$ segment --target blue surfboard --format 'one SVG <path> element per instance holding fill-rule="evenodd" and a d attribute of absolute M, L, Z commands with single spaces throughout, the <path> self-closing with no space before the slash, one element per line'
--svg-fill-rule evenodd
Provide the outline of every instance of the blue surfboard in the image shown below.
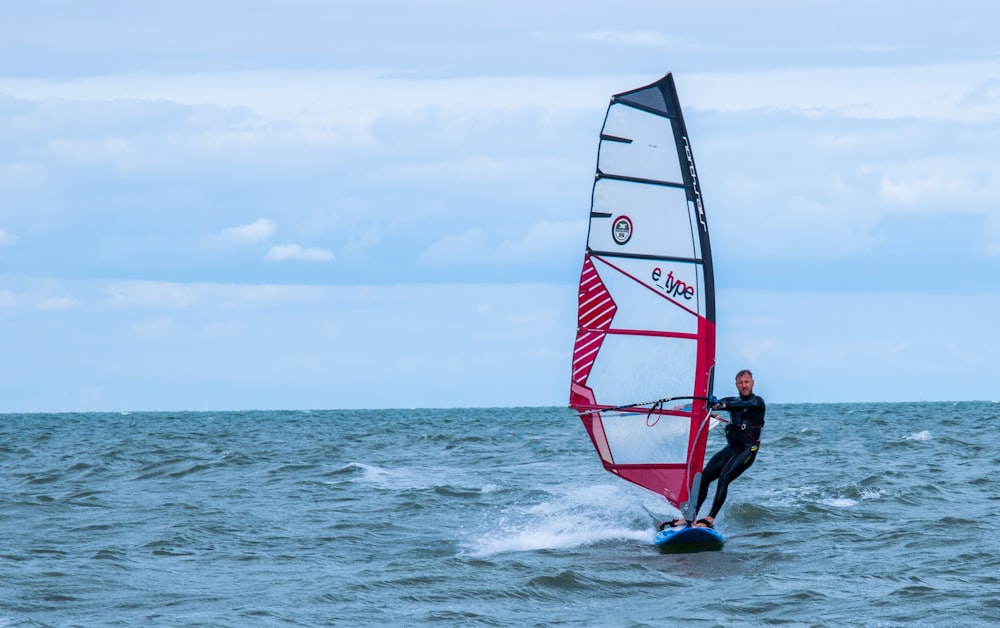
<path fill-rule="evenodd" d="M 662 553 L 688 553 L 721 550 L 725 541 L 723 536 L 717 531 L 711 528 L 687 526 L 679 526 L 677 527 L 667 527 L 656 534 L 654 538 L 654 543 Z"/>

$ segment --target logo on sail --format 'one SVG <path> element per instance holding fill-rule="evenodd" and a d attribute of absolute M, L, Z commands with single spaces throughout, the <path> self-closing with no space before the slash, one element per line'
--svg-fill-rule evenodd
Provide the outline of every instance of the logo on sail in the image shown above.
<path fill-rule="evenodd" d="M 612 228 L 612 235 L 615 242 L 619 245 L 624 245 L 630 240 L 633 228 L 631 220 L 626 216 L 623 215 L 618 217 L 613 221 Z"/>
<path fill-rule="evenodd" d="M 676 298 L 680 297 L 686 300 L 691 300 L 694 296 L 696 287 L 688 285 L 678 277 L 675 277 L 671 269 L 664 278 L 662 269 L 658 267 L 652 270 L 651 277 L 655 286 L 667 294 L 670 298 Z"/>

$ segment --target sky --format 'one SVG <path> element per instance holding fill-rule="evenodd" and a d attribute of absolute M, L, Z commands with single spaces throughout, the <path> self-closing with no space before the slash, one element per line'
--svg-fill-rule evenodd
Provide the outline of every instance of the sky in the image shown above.
<path fill-rule="evenodd" d="M 994 358 L 1000 353 L 1000 76 L 1000 5 L 978 2 L 799 0 L 470 2 L 466 0 L 179 0 L 163 3 L 0 0 L 0 412 L 559 406 L 567 404 L 576 303 L 600 126 L 611 95 L 674 74 L 698 167 L 712 240 L 718 304 L 717 395 L 735 394 L 730 374 L 751 367 L 760 394 L 773 403 L 1000 399 Z"/>

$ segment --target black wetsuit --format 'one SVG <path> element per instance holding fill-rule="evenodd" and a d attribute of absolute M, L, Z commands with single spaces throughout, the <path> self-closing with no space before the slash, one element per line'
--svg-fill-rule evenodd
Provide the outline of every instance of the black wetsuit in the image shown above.
<path fill-rule="evenodd" d="M 728 397 L 719 400 L 730 413 L 730 422 L 725 429 L 728 444 L 712 457 L 703 470 L 698 497 L 697 506 L 699 510 L 706 499 L 709 485 L 712 481 L 718 480 L 716 492 L 709 515 L 714 520 L 726 499 L 729 484 L 743 473 L 754 462 L 759 445 L 762 428 L 764 424 L 765 403 L 762 397 L 752 394 L 746 397 Z"/>

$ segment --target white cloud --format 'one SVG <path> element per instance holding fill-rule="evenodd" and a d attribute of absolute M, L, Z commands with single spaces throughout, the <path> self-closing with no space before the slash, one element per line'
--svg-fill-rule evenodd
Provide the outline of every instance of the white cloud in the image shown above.
<path fill-rule="evenodd" d="M 66 296 L 62 296 L 58 297 L 50 297 L 43 299 L 40 303 L 40 307 L 45 310 L 66 310 L 74 308 L 80 304 L 78 300 L 72 297 Z"/>
<path fill-rule="evenodd" d="M 641 47 L 655 47 L 678 46 L 690 47 L 690 45 L 680 40 L 667 35 L 660 31 L 640 30 L 607 30 L 599 31 L 582 32 L 576 36 L 580 39 L 618 45 Z"/>
<path fill-rule="evenodd" d="M 430 245 L 418 258 L 419 263 L 430 265 L 440 265 L 497 264 L 501 265 L 534 264 L 562 260 L 580 254 L 587 232 L 587 221 L 582 219 L 571 221 L 543 221 L 529 225 L 522 235 L 515 238 L 494 242 L 484 229 L 474 228 L 459 235 L 446 236 Z"/>
<path fill-rule="evenodd" d="M 740 290 L 724 290 L 718 294 L 717 394 L 726 394 L 733 373 L 742 368 L 753 369 L 762 395 L 786 402 L 830 401 L 933 401 L 995 398 L 990 357 L 1000 350 L 1000 335 L 994 334 L 992 317 L 982 315 L 1000 307 L 1000 295 L 940 293 L 819 293 Z"/>
<path fill-rule="evenodd" d="M 379 225 L 370 225 L 353 231 L 352 230 L 348 249 L 353 252 L 361 251 L 374 248 L 382 242 L 382 233 Z"/>
<path fill-rule="evenodd" d="M 880 195 L 884 200 L 895 205 L 921 209 L 938 213 L 993 213 L 993 205 L 1000 196 L 1000 178 L 996 174 L 1000 166 L 1000 162 L 977 161 L 952 157 L 930 157 L 924 159 L 892 164 L 886 167 L 881 176 Z"/>
<path fill-rule="evenodd" d="M 327 139 L 369 141 L 369 124 L 390 115 L 407 115 L 433 108 L 451 115 L 470 116 L 473 110 L 511 111 L 542 108 L 555 112 L 577 109 L 601 108 L 613 91 L 620 91 L 651 80 L 649 75 L 598 77 L 478 76 L 456 78 L 414 78 L 389 71 L 270 71 L 197 73 L 157 75 L 127 74 L 86 77 L 63 81 L 35 79 L 0 78 L 0 93 L 9 93 L 26 100 L 47 101 L 107 102 L 123 99 L 146 101 L 165 101 L 190 105 L 210 103 L 221 107 L 248 107 L 264 120 L 295 121 L 309 125 L 310 137 L 321 131 L 330 135 Z"/>
<path fill-rule="evenodd" d="M 535 263 L 557 259 L 566 259 L 568 255 L 580 252 L 585 241 L 587 232 L 587 220 L 581 220 L 557 222 L 551 221 L 543 221 L 530 225 L 522 237 L 512 240 L 508 240 L 501 243 L 494 257 L 498 263 L 513 264 Z"/>
<path fill-rule="evenodd" d="M 17 238 L 14 234 L 0 228 L 0 246 L 5 246 L 14 244 L 17 240 Z"/>
<path fill-rule="evenodd" d="M 838 200 L 816 200 L 796 194 L 774 199 L 772 208 L 765 214 L 754 212 L 727 212 L 725 221 L 713 221 L 711 214 L 709 219 L 712 230 L 713 252 L 717 258 L 730 260 L 735 263 L 745 259 L 802 260 L 822 260 L 839 259 L 851 254 L 873 251 L 884 239 L 877 231 L 878 217 L 874 212 L 855 211 Z"/>
<path fill-rule="evenodd" d="M 543 284 L 491 285 L 298 286 L 222 284 L 154 285 L 150 282 L 67 282 L 51 287 L 78 295 L 93 307 L 80 309 L 76 325 L 41 326 L 30 316 L 5 317 L 9 340 L 4 349 L 17 355 L 23 368 L 0 377 L 0 391 L 18 390 L 21 401 L 8 403 L 10 411 L 130 409 L 428 407 L 517 404 L 551 405 L 564 403 L 573 330 L 574 287 Z M 71 396 L 81 385 L 119 394 L 110 406 L 106 396 L 82 404 Z M 112 292 L 140 294 L 108 308 L 101 297 Z M 194 306 L 177 310 L 170 297 L 182 288 Z M 43 381 L 31 375 L 48 366 L 51 377 Z M 388 393 L 382 384 L 387 378 L 400 383 Z M 421 308 L 400 308 L 400 303 L 421 303 Z M 66 381 L 66 386 L 52 387 L 52 381 Z M 103 368 L 91 368 L 97 358 Z"/>
<path fill-rule="evenodd" d="M 987 216 L 983 235 L 986 243 L 985 248 L 985 254 L 992 257 L 1000 257 L 1000 217 L 994 213 Z"/>
<path fill-rule="evenodd" d="M 677 78 L 685 107 L 731 112 L 759 110 L 792 111 L 814 115 L 831 115 L 864 119 L 890 119 L 917 118 L 964 121 L 1000 121 L 1000 109 L 997 105 L 997 78 L 1000 74 L 1000 61 L 975 61 L 947 64 L 846 68 L 817 68 L 726 73 L 699 73 L 685 74 Z"/>
<path fill-rule="evenodd" d="M 272 220 L 261 218 L 252 223 L 235 227 L 227 228 L 222 231 L 221 237 L 226 240 L 241 243 L 256 243 L 269 239 L 274 233 L 276 229 L 275 224 Z"/>
<path fill-rule="evenodd" d="M 295 260 L 317 262 L 331 261 L 335 259 L 334 254 L 325 249 L 319 248 L 309 248 L 294 244 L 272 246 L 265 258 L 268 261 L 284 261 Z"/>
<path fill-rule="evenodd" d="M 486 233 L 483 229 L 475 228 L 469 230 L 462 234 L 446 236 L 430 245 L 418 258 L 419 263 L 429 265 L 451 265 L 475 263 L 486 253 L 488 245 Z"/>
<path fill-rule="evenodd" d="M 187 409 L 252 407 L 261 408 L 330 407 L 451 407 L 467 405 L 565 405 L 575 321 L 575 285 L 537 284 L 493 285 L 299 286 L 200 284 L 183 287 L 197 307 L 175 310 L 170 298 L 133 300 L 128 308 L 100 308 L 100 298 L 113 288 L 99 282 L 66 282 L 54 287 L 96 306 L 80 309 L 79 333 L 37 324 L 28 316 L 6 317 L 10 340 L 4 349 L 15 352 L 23 366 L 23 374 L 7 371 L 14 411 L 109 410 L 107 400 L 80 405 L 70 395 L 76 385 L 125 394 L 113 407 Z M 989 358 L 1000 350 L 989 313 L 1000 307 L 999 296 L 934 293 L 868 294 L 741 291 L 720 291 L 717 394 L 729 394 L 732 374 L 744 366 L 755 370 L 760 393 L 772 402 L 887 401 L 996 398 Z M 114 290 L 170 295 L 181 286 L 118 281 Z M 53 377 L 73 384 L 57 388 L 29 376 L 48 365 Z M 103 369 L 82 368 L 96 358 L 80 345 L 100 351 Z M 390 390 L 379 384 L 388 378 L 401 384 Z M 332 386 L 301 385 L 318 381 L 335 382 Z M 416 303 L 422 308 L 399 308 L 400 303 Z M 175 391 L 167 398 L 156 391 Z"/>
<path fill-rule="evenodd" d="M 112 306 L 119 308 L 152 308 L 187 309 L 199 303 L 199 286 L 195 284 L 185 284 L 151 281 L 119 281 L 106 284 L 103 289 Z"/>
<path fill-rule="evenodd" d="M 94 299 L 100 307 L 109 306 L 114 309 L 125 311 L 176 311 L 181 310 L 202 311 L 242 311 L 246 308 L 297 307 L 312 307 L 324 299 L 322 291 L 311 286 L 271 284 L 184 283 L 142 280 L 85 283 L 71 282 L 59 282 L 56 288 L 67 289 L 73 286 L 82 286 L 78 289 L 98 293 Z"/>
<path fill-rule="evenodd" d="M 14 307 L 20 303 L 19 297 L 12 290 L 4 289 L 0 291 L 0 307 Z"/>
<path fill-rule="evenodd" d="M 129 327 L 130 333 L 139 337 L 151 339 L 163 339 L 171 336 L 177 331 L 175 322 L 172 317 L 165 315 L 156 315 L 144 318 L 133 323 Z"/>

